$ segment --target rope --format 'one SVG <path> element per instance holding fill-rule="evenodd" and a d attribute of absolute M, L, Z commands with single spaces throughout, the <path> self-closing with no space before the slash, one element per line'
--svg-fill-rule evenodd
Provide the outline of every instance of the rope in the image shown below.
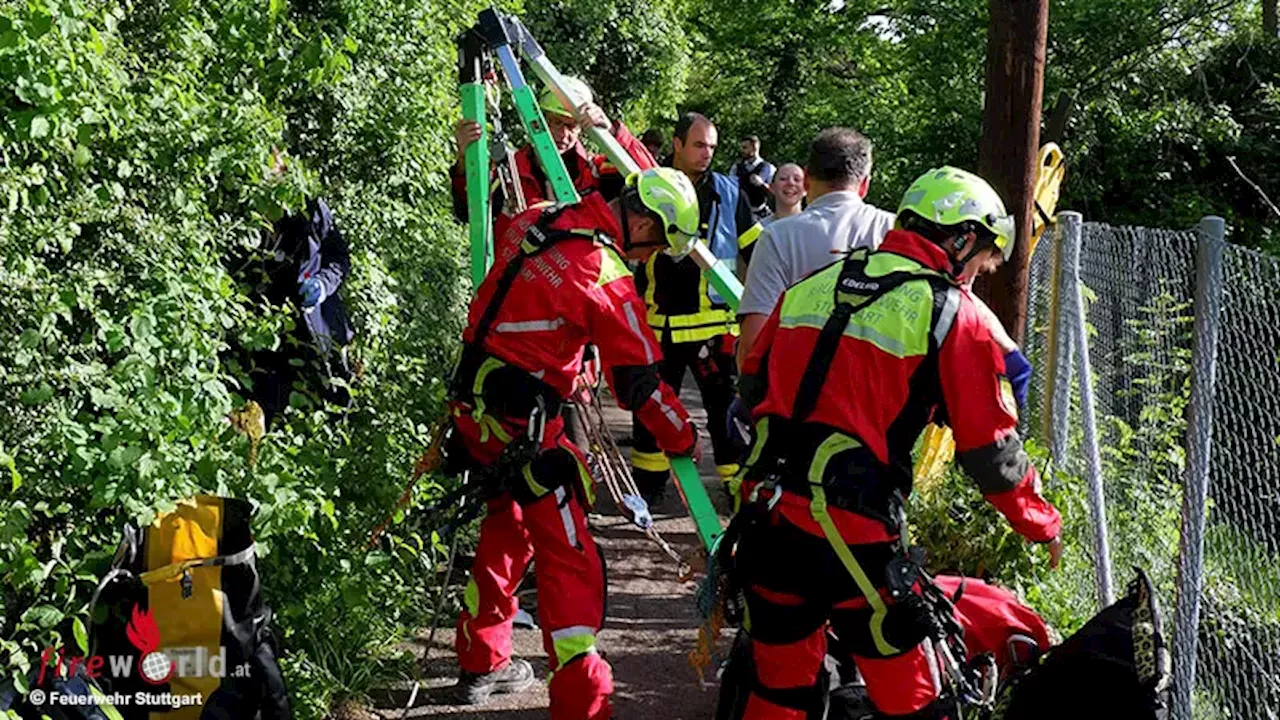
<path fill-rule="evenodd" d="M 417 462 L 409 482 L 395 505 L 385 519 L 375 527 L 365 548 L 366 552 L 373 549 L 394 519 L 395 514 L 410 502 L 416 482 L 425 474 L 438 470 L 443 462 L 442 450 L 444 421 L 439 419 L 429 431 L 431 440 L 427 448 Z"/>
<path fill-rule="evenodd" d="M 593 461 L 593 469 L 624 517 L 638 528 L 670 558 L 677 563 L 678 573 L 683 578 L 691 572 L 691 563 L 679 554 L 658 531 L 641 499 L 641 495 L 632 475 L 630 465 L 624 459 L 606 423 L 597 387 L 589 387 L 586 395 L 589 400 L 584 402 L 582 393 L 577 393 L 570 399 L 582 421 L 587 438 L 589 452 Z"/>

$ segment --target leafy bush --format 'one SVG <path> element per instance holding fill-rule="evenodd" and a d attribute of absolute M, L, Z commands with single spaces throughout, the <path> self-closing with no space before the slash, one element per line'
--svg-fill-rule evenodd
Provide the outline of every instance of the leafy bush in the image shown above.
<path fill-rule="evenodd" d="M 1095 598 L 1089 590 L 1093 585 L 1093 565 L 1090 554 L 1092 532 L 1087 501 L 1087 485 L 1082 479 L 1053 471 L 1047 459 L 1047 452 L 1032 439 L 1025 443 L 1035 465 L 1044 471 L 1044 495 L 1061 511 L 1064 521 L 1063 537 L 1066 550 L 1059 571 L 1049 570 L 1047 549 L 1028 544 L 990 504 L 986 503 L 971 480 L 954 464 L 938 482 L 914 493 L 909 510 L 912 540 L 926 549 L 931 572 L 960 574 L 984 579 L 1011 589 L 1032 606 L 1060 633 L 1070 634 L 1093 615 Z"/>
<path fill-rule="evenodd" d="M 0 404 L 0 498 L 0 677 L 23 675 L 46 645 L 72 645 L 71 626 L 85 619 L 89 597 L 126 521 L 147 522 L 182 497 L 204 491 L 251 499 L 267 598 L 279 613 L 292 688 L 331 692 L 324 654 L 338 648 L 351 663 L 375 660 L 423 619 L 421 578 L 437 552 L 432 536 L 395 525 L 379 551 L 364 553 L 370 530 L 394 504 L 440 406 L 466 290 L 460 283 L 462 234 L 449 217 L 445 173 L 457 103 L 453 35 L 485 3 L 457 0 L 410 6 L 361 0 L 154 2 L 32 0 L 6 3 L 0 21 L 0 87 L 8 109 L 0 123 L 0 288 Z M 327 199 L 352 247 L 354 272 L 342 290 L 357 324 L 355 410 L 333 417 L 302 389 L 250 465 L 248 442 L 224 421 L 241 400 L 241 368 L 225 359 L 230 347 L 268 348 L 295 322 L 293 309 L 256 306 L 223 265 L 223 257 L 256 245 L 272 219 L 317 193 Z M 305 719 L 325 712 L 325 696 L 294 697 Z M 273 148 L 282 148 L 290 170 L 278 180 L 267 175 Z M 439 488 L 427 479 L 414 499 L 424 503 Z M 305 629 L 326 627 L 324 642 Z"/>

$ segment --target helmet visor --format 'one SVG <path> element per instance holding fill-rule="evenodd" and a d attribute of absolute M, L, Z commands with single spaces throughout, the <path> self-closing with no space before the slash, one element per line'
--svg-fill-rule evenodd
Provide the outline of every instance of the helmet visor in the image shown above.
<path fill-rule="evenodd" d="M 663 251 L 674 258 L 682 258 L 690 253 L 697 238 L 696 234 L 691 234 L 684 231 L 674 224 L 668 224 L 666 230 L 666 237 L 670 246 Z"/>
<path fill-rule="evenodd" d="M 990 229 L 996 234 L 995 244 L 1000 250 L 1005 262 L 1009 261 L 1013 252 L 1016 234 L 1016 230 L 1013 217 L 1009 215 L 996 216 L 990 224 Z"/>

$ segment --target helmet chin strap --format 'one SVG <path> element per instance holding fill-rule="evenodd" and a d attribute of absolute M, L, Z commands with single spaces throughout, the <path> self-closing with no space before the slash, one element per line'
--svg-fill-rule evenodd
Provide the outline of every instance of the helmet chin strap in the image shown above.
<path fill-rule="evenodd" d="M 645 243 L 633 243 L 631 239 L 631 233 L 629 224 L 627 203 L 625 199 L 620 199 L 621 216 L 622 244 L 624 254 L 636 249 L 651 247 L 660 247 L 666 243 L 651 242 Z"/>
<path fill-rule="evenodd" d="M 953 260 L 952 273 L 955 277 L 960 277 L 963 272 L 966 265 L 981 252 L 985 251 L 991 243 L 987 242 L 975 237 L 975 241 L 973 249 L 962 258 Z M 954 251 L 959 252 L 968 241 L 966 237 L 967 233 L 962 233 L 948 241 Z"/>

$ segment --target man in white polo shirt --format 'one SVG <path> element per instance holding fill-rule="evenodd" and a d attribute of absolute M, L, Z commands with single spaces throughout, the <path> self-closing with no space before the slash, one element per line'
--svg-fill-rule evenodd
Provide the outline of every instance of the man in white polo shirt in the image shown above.
<path fill-rule="evenodd" d="M 821 131 L 811 143 L 806 173 L 808 207 L 797 215 L 779 220 L 767 226 L 757 241 L 737 315 L 742 330 L 737 346 L 737 360 L 740 367 L 750 347 L 785 290 L 811 273 L 840 259 L 849 250 L 865 247 L 875 249 L 893 225 L 896 215 L 863 202 L 869 187 L 872 159 L 872 142 L 854 129 L 835 127 Z"/>

